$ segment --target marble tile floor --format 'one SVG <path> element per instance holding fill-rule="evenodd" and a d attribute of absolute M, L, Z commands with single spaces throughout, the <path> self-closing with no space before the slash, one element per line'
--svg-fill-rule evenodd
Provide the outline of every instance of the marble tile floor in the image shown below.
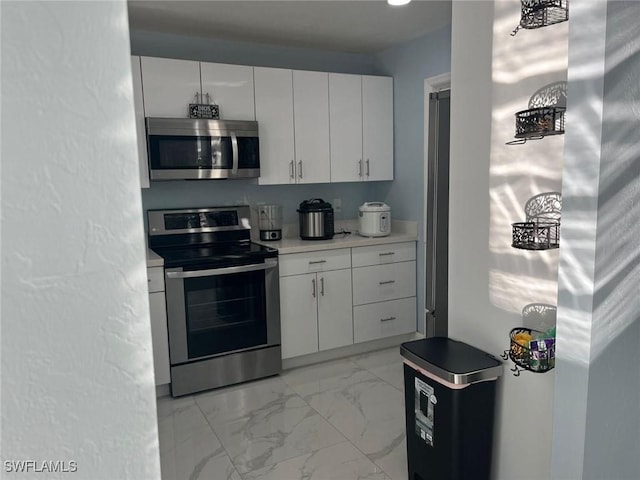
<path fill-rule="evenodd" d="M 158 399 L 158 418 L 162 480 L 406 480 L 407 472 L 402 361 L 398 347 L 384 350 L 286 371 L 278 376 L 179 398 L 163 397 Z"/>

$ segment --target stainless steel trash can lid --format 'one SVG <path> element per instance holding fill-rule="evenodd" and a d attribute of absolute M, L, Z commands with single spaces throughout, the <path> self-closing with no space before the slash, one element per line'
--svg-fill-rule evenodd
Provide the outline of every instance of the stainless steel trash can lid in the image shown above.
<path fill-rule="evenodd" d="M 444 337 L 433 337 L 402 343 L 400 350 L 403 357 L 424 370 L 447 382 L 458 385 L 464 385 L 487 380 L 498 377 L 504 372 L 502 362 L 491 355 L 468 344 Z"/>

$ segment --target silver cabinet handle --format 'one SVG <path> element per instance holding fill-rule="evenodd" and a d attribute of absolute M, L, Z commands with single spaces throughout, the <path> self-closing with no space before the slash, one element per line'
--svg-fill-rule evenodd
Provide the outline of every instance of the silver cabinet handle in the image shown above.
<path fill-rule="evenodd" d="M 370 163 L 368 158 L 366 161 L 366 176 L 369 177 L 370 173 L 370 167 L 369 165 Z"/>
<path fill-rule="evenodd" d="M 385 322 L 389 321 L 396 320 L 396 317 L 392 316 L 391 317 L 385 318 L 381 318 L 380 320 L 381 322 Z"/>
<path fill-rule="evenodd" d="M 290 164 L 290 179 L 294 179 L 295 177 L 295 165 L 294 160 L 291 160 Z"/>
<path fill-rule="evenodd" d="M 298 163 L 299 169 L 298 175 L 301 180 L 303 178 L 302 161 L 302 160 L 301 159 Z"/>
<path fill-rule="evenodd" d="M 358 166 L 358 176 L 361 177 L 362 177 L 362 159 L 361 159 L 357 162 Z"/>
<path fill-rule="evenodd" d="M 189 271 L 185 272 L 181 271 L 167 271 L 165 276 L 169 279 L 178 279 L 202 277 L 223 275 L 271 269 L 277 267 L 278 263 L 277 260 L 268 260 L 264 263 L 230 267 L 226 267 L 214 269 Z"/>
<path fill-rule="evenodd" d="M 385 281 L 379 282 L 380 285 L 391 284 L 395 283 L 395 280 L 388 280 L 390 281 Z"/>
<path fill-rule="evenodd" d="M 321 291 L 320 289 L 321 296 L 324 296 L 324 279 L 325 278 L 321 277 L 320 281 L 321 287 Z"/>
<path fill-rule="evenodd" d="M 316 283 L 315 279 L 316 278 L 312 279 L 312 297 L 315 298 L 316 296 Z"/>
<path fill-rule="evenodd" d="M 393 255 L 396 253 L 394 252 L 386 252 L 384 253 L 379 253 L 379 256 L 388 256 Z"/>
<path fill-rule="evenodd" d="M 328 262 L 325 260 L 321 260 L 317 261 L 309 261 L 310 266 L 312 264 L 322 264 Z"/>
<path fill-rule="evenodd" d="M 232 142 L 233 163 L 232 170 L 232 176 L 236 176 L 238 172 L 238 165 L 239 161 L 238 154 L 238 143 L 236 133 L 232 131 L 230 134 Z"/>

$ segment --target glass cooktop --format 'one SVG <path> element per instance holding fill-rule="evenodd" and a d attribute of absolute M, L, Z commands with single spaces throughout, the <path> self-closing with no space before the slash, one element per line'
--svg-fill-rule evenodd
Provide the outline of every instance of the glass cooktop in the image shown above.
<path fill-rule="evenodd" d="M 212 245 L 157 247 L 152 247 L 153 250 L 164 259 L 165 267 L 178 267 L 182 266 L 189 267 L 199 266 L 206 267 L 217 267 L 238 265 L 250 263 L 254 263 L 264 258 L 277 257 L 277 250 L 272 248 L 263 246 L 249 242 L 244 243 L 220 243 Z"/>

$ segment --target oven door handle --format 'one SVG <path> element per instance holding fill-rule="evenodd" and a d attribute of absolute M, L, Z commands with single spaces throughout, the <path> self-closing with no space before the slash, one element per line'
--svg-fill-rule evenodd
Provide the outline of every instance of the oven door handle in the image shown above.
<path fill-rule="evenodd" d="M 275 268 L 278 264 L 278 262 L 273 260 L 269 260 L 264 263 L 258 264 L 219 268 L 215 269 L 201 270 L 182 272 L 166 272 L 166 277 L 170 279 L 178 279 L 202 277 L 224 275 L 271 269 Z"/>

